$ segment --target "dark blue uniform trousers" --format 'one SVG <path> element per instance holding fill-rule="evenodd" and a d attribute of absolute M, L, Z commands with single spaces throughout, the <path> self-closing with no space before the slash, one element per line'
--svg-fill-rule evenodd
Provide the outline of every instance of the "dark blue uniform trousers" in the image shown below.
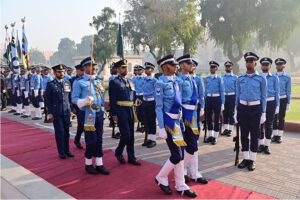
<path fill-rule="evenodd" d="M 16 97 L 14 91 L 13 93 L 13 89 L 8 89 L 8 92 L 10 103 L 12 106 L 16 106 Z"/>
<path fill-rule="evenodd" d="M 265 139 L 263 138 L 270 139 L 271 139 L 271 137 L 273 129 L 273 123 L 275 116 L 276 106 L 276 102 L 274 99 L 273 101 L 269 101 L 267 102 L 266 113 L 266 120 L 264 124 L 264 127 L 261 128 L 261 134 L 260 139 Z"/>
<path fill-rule="evenodd" d="M 16 103 L 18 104 L 22 104 L 22 93 L 17 89 L 16 88 L 15 93 Z M 19 91 L 18 94 L 19 92 L 19 96 L 17 95 L 17 91 Z"/>
<path fill-rule="evenodd" d="M 198 151 L 198 144 L 197 142 L 199 138 L 199 135 L 195 135 L 190 127 L 185 126 L 185 131 L 183 135 L 184 137 L 184 141 L 185 141 L 187 145 L 185 149 L 186 151 L 187 152 L 192 155 L 194 154 L 194 152 Z"/>
<path fill-rule="evenodd" d="M 234 113 L 236 97 L 235 95 L 225 95 L 225 103 L 224 107 L 223 116 L 224 124 L 227 124 L 234 125 L 235 121 L 234 120 Z"/>
<path fill-rule="evenodd" d="M 103 111 L 100 111 L 96 113 L 96 118 L 95 125 L 96 131 L 84 131 L 85 135 L 85 139 L 86 147 L 85 156 L 87 159 L 91 159 L 93 157 L 102 157 L 103 155 L 102 147 L 103 139 Z M 80 111 L 81 119 L 85 120 L 84 119 L 85 113 L 84 111 Z"/>
<path fill-rule="evenodd" d="M 221 98 L 220 96 L 218 97 L 206 97 L 206 111 L 208 130 L 214 130 L 215 132 L 219 132 L 220 126 L 220 122 L 221 104 Z M 214 126 L 212 120 L 212 116 L 214 113 Z"/>
<path fill-rule="evenodd" d="M 143 124 L 144 124 L 144 120 L 143 105 L 144 102 L 143 101 L 143 97 L 141 94 L 140 96 L 136 96 L 136 99 L 138 99 L 142 102 L 143 102 L 141 105 L 136 107 L 136 112 L 138 120 Z"/>
<path fill-rule="evenodd" d="M 75 107 L 77 119 L 77 130 L 76 135 L 74 141 L 77 143 L 81 142 L 80 141 L 81 136 L 84 130 L 84 115 L 80 113 L 84 112 L 82 111 L 77 107 Z"/>
<path fill-rule="evenodd" d="M 134 144 L 134 122 L 133 109 L 130 107 L 120 107 L 121 110 L 122 108 L 122 112 L 118 112 L 117 114 L 118 120 L 118 125 L 120 132 L 120 140 L 115 152 L 116 155 L 122 155 L 123 151 L 126 145 L 126 148 L 129 161 L 131 159 L 135 159 Z"/>
<path fill-rule="evenodd" d="M 32 104 L 35 108 L 39 108 L 40 106 L 39 104 L 40 100 L 39 102 L 40 99 L 39 94 L 36 98 L 34 95 L 34 90 L 31 90 L 29 95 L 30 99 L 30 100 Z"/>
<path fill-rule="evenodd" d="M 69 140 L 70 136 L 69 132 L 70 120 L 70 115 L 57 115 L 59 116 L 54 116 L 53 124 L 54 126 L 56 143 L 57 145 L 58 152 L 60 155 L 64 155 L 69 152 Z"/>
<path fill-rule="evenodd" d="M 276 115 L 274 120 L 273 129 L 276 130 L 283 130 L 284 128 L 285 119 L 287 104 L 287 98 L 282 98 L 284 99 L 280 99 L 280 103 L 279 114 Z"/>
<path fill-rule="evenodd" d="M 262 107 L 261 105 L 247 106 L 240 104 L 239 103 L 238 110 L 238 120 L 240 124 L 241 133 L 241 137 L 242 151 L 249 151 L 249 133 L 251 138 L 250 143 L 250 148 L 251 152 L 257 152 L 258 148 L 258 139 L 260 135 L 260 120 L 262 113 Z"/>
<path fill-rule="evenodd" d="M 143 112 L 144 118 L 144 123 L 147 133 L 151 135 L 156 135 L 156 118 L 155 105 L 155 101 L 144 101 L 143 106 L 142 104 L 143 109 L 142 107 L 144 114 Z"/>
<path fill-rule="evenodd" d="M 22 97 L 23 105 L 25 106 L 29 106 L 29 95 L 26 99 L 25 96 L 24 91 L 25 91 L 23 88 L 22 93 Z"/>
<path fill-rule="evenodd" d="M 167 136 L 168 136 L 166 140 L 166 142 L 170 151 L 171 154 L 169 160 L 170 158 L 171 163 L 175 164 L 174 165 L 178 164 L 181 160 L 184 160 L 184 147 L 180 147 L 178 146 L 173 142 L 171 132 L 170 134 L 167 130 Z"/>

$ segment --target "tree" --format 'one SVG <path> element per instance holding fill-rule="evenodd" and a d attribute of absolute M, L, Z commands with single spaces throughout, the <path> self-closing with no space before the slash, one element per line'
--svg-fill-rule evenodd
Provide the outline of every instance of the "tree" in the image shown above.
<path fill-rule="evenodd" d="M 131 43 L 132 43 L 134 51 L 138 53 L 142 50 L 148 49 L 155 59 L 159 59 L 164 54 L 173 52 L 180 44 L 183 48 L 184 53 L 194 53 L 198 45 L 202 38 L 203 32 L 200 22 L 197 21 L 198 9 L 197 2 L 194 0 L 189 1 L 175 0 L 159 0 L 155 1 L 149 0 L 129 0 L 128 3 L 131 8 L 125 11 L 124 34 Z"/>
<path fill-rule="evenodd" d="M 91 43 L 92 45 L 93 39 L 93 35 L 89 35 L 85 36 L 81 38 L 81 42 L 78 44 L 76 44 L 77 48 L 77 50 L 76 55 L 81 56 L 85 56 L 90 55 Z"/>
<path fill-rule="evenodd" d="M 60 63 L 70 66 L 74 65 L 74 61 L 73 58 L 76 54 L 76 46 L 75 41 L 72 40 L 68 38 L 62 38 L 58 46 L 58 51 L 53 54 L 50 58 L 50 62 L 52 65 Z"/>
<path fill-rule="evenodd" d="M 247 43 L 254 34 L 259 38 L 260 46 L 268 45 L 272 48 L 278 48 L 284 45 L 299 22 L 299 13 L 300 1 L 296 0 L 287 0 L 283 1 L 279 0 L 232 0 L 228 1 L 222 0 L 201 0 L 200 4 L 202 17 L 201 22 L 203 26 L 207 27 L 210 39 L 214 40 L 217 46 L 222 47 L 225 54 L 237 67 L 238 65 L 238 61 L 242 58 Z M 236 68 L 238 74 L 238 67 Z"/>
<path fill-rule="evenodd" d="M 115 11 L 108 7 L 104 7 L 101 12 L 101 15 L 97 16 L 93 16 L 93 20 L 90 24 L 90 26 L 94 27 L 97 32 L 94 36 L 94 52 L 93 54 L 96 61 L 101 63 L 102 67 L 98 70 L 100 74 L 103 69 L 103 66 L 110 60 L 115 53 L 116 51 L 116 39 L 117 27 L 117 23 L 113 22 L 113 20 L 116 16 Z"/>
<path fill-rule="evenodd" d="M 299 31 L 295 31 L 293 35 L 292 35 L 283 49 L 284 50 L 286 51 L 289 57 L 289 61 L 290 61 L 289 65 L 291 66 L 291 71 L 295 71 L 296 69 L 295 59 L 296 57 L 300 57 L 300 42 L 299 37 L 300 39 L 300 33 Z"/>
<path fill-rule="evenodd" d="M 33 64 L 39 64 L 43 63 L 44 64 L 46 63 L 46 59 L 43 53 L 37 49 L 31 49 L 29 52 L 30 63 Z"/>

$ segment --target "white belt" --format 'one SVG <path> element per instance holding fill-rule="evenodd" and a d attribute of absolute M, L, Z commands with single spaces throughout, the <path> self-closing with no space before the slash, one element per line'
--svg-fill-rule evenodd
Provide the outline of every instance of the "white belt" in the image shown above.
<path fill-rule="evenodd" d="M 249 106 L 260 105 L 260 100 L 248 102 L 246 101 L 240 100 L 240 102 L 241 104 Z"/>
<path fill-rule="evenodd" d="M 197 110 L 197 106 L 196 105 L 184 104 L 183 103 L 182 107 L 188 110 Z"/>
<path fill-rule="evenodd" d="M 228 92 L 230 93 L 226 93 L 224 94 L 228 96 L 231 95 L 235 95 L 235 92 Z"/>
<path fill-rule="evenodd" d="M 24 87 L 20 87 L 21 90 L 22 88 L 22 90 L 26 88 Z"/>
<path fill-rule="evenodd" d="M 154 101 L 156 99 L 154 97 L 150 97 L 150 98 L 143 97 L 143 100 L 146 101 Z"/>
<path fill-rule="evenodd" d="M 275 97 L 269 97 L 265 100 L 270 101 L 274 101 L 275 99 Z"/>
<path fill-rule="evenodd" d="M 208 93 L 207 96 L 210 97 L 217 97 L 221 95 L 219 93 L 215 93 L 211 94 L 213 93 Z"/>
<path fill-rule="evenodd" d="M 180 119 L 180 115 L 179 114 L 175 114 L 166 112 L 166 113 L 170 118 L 175 119 Z"/>
<path fill-rule="evenodd" d="M 287 95 L 282 95 L 281 94 L 280 99 L 287 98 Z"/>
<path fill-rule="evenodd" d="M 137 96 L 142 96 L 144 94 L 142 93 L 136 93 Z"/>

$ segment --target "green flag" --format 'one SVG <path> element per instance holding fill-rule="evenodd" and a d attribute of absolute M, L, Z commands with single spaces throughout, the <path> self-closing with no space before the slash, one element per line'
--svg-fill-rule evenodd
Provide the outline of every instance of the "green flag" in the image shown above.
<path fill-rule="evenodd" d="M 117 48 L 117 55 L 121 57 L 122 59 L 124 58 L 123 45 L 122 30 L 121 24 L 119 24 L 119 27 L 117 36 L 117 40 L 116 44 Z"/>

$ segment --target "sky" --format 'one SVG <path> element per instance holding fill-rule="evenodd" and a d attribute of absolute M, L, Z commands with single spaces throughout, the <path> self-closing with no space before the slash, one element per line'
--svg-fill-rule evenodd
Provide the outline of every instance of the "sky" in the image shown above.
<path fill-rule="evenodd" d="M 78 44 L 83 36 L 95 33 L 95 30 L 90 27 L 89 24 L 94 16 L 100 15 L 101 11 L 104 7 L 110 7 L 114 9 L 118 16 L 118 13 L 123 13 L 124 9 L 127 7 L 126 0 L 0 0 L 1 18 L 0 20 L 1 24 L 1 45 L 5 40 L 5 24 L 9 25 L 8 31 L 11 36 L 11 30 L 10 23 L 16 22 L 16 29 L 18 29 L 19 34 L 19 38 L 21 38 L 22 26 L 21 18 L 26 17 L 25 27 L 25 31 L 30 48 L 37 48 L 42 51 L 56 51 L 59 42 L 61 38 L 67 37 L 73 40 Z M 114 20 L 118 21 L 118 17 Z"/>

